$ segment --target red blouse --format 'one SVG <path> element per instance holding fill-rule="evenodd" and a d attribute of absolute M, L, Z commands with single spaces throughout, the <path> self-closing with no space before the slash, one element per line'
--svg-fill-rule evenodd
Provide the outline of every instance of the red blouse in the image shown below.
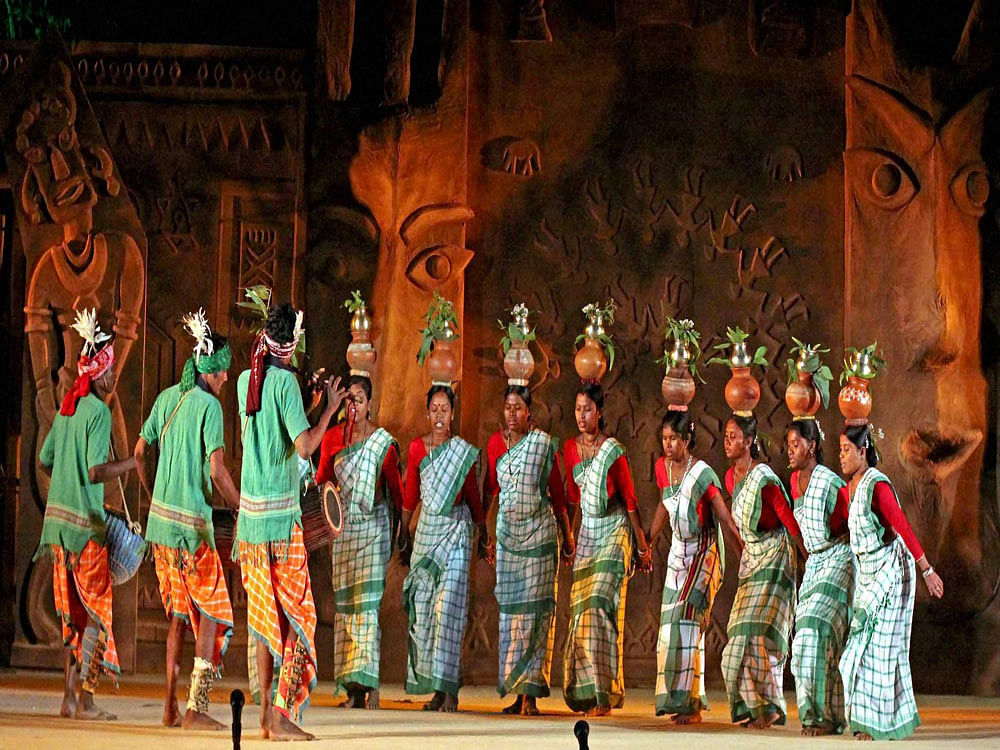
<path fill-rule="evenodd" d="M 623 500 L 626 508 L 629 512 L 638 510 L 638 502 L 628 464 L 625 456 L 621 455 L 612 465 L 608 472 L 607 483 L 608 499 L 618 498 L 619 503 Z M 566 441 L 563 448 L 563 455 L 566 468 L 567 490 L 567 503 L 576 506 L 580 505 L 580 490 L 573 475 L 573 469 L 580 459 L 575 438 Z"/>
<path fill-rule="evenodd" d="M 316 473 L 316 483 L 321 484 L 335 478 L 334 465 L 337 454 L 345 448 L 344 423 L 338 423 L 327 430 L 322 441 L 320 461 Z M 392 501 L 396 508 L 401 508 L 403 491 L 401 477 L 399 471 L 399 460 L 398 451 L 395 444 L 391 444 L 383 461 L 379 481 L 384 482 L 388 489 Z"/>
<path fill-rule="evenodd" d="M 838 538 L 848 533 L 848 521 L 849 493 L 846 485 L 839 488 L 834 509 L 831 513 L 828 521 L 831 538 Z M 799 471 L 797 470 L 791 474 L 790 483 L 791 495 L 793 499 L 798 499 L 800 495 L 798 484 Z"/>
<path fill-rule="evenodd" d="M 703 528 L 712 521 L 712 503 L 716 497 L 721 497 L 721 491 L 713 484 L 709 484 L 698 501 L 696 506 L 699 522 L 699 526 Z M 664 457 L 659 457 L 654 466 L 654 470 L 657 487 L 662 491 L 670 486 Z"/>
<path fill-rule="evenodd" d="M 787 502 L 781 489 L 776 484 L 768 484 L 762 489 L 761 494 L 763 500 L 757 530 L 763 532 L 772 531 L 783 525 L 794 536 L 801 536 L 801 531 Z M 724 478 L 727 490 L 732 497 L 734 486 L 734 467 L 729 467 Z"/>
<path fill-rule="evenodd" d="M 416 438 L 409 446 L 405 485 L 403 495 L 403 510 L 414 511 L 420 500 L 420 478 L 419 467 L 421 462 L 428 454 L 422 438 Z M 484 520 L 483 509 L 474 465 L 469 469 L 463 484 L 454 501 L 455 506 L 464 503 L 468 505 L 474 521 L 480 525 Z"/>
<path fill-rule="evenodd" d="M 506 443 L 501 432 L 497 431 L 490 437 L 487 447 L 488 466 L 484 481 L 483 495 L 488 504 L 499 492 L 499 485 L 497 475 L 497 463 L 499 459 L 507 450 Z M 553 462 L 547 482 L 547 488 L 554 511 L 558 514 L 566 511 L 566 496 L 560 472 L 557 452 L 556 458 Z"/>
<path fill-rule="evenodd" d="M 899 535 L 915 560 L 919 560 L 925 554 L 904 514 L 896 498 L 890 485 L 884 481 L 880 481 L 875 484 L 873 492 L 872 509 L 881 524 Z"/>

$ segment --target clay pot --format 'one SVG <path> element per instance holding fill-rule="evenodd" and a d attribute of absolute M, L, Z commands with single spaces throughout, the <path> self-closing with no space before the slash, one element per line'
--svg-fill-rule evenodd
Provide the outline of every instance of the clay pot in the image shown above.
<path fill-rule="evenodd" d="M 508 385 L 527 386 L 534 369 L 534 360 L 526 341 L 512 341 L 509 349 L 503 360 L 503 368 L 508 377 Z"/>
<path fill-rule="evenodd" d="M 607 358 L 603 349 L 598 341 L 588 336 L 584 341 L 583 345 L 576 354 L 574 362 L 575 369 L 582 380 L 588 382 L 597 382 L 607 372 Z"/>
<path fill-rule="evenodd" d="M 444 339 L 438 339 L 434 341 L 432 350 L 427 357 L 427 365 L 432 383 L 449 385 L 459 379 L 460 361 L 459 342 L 458 337 Z"/>
<path fill-rule="evenodd" d="M 686 367 L 674 367 L 668 369 L 661 383 L 661 392 L 670 410 L 686 411 L 695 394 L 696 388 L 693 378 Z"/>
<path fill-rule="evenodd" d="M 814 382 L 813 373 L 804 372 L 800 370 L 797 374 L 797 380 L 789 384 L 786 390 L 785 401 L 788 408 L 794 417 L 813 417 L 818 411 L 822 402 L 820 393 Z"/>
<path fill-rule="evenodd" d="M 840 391 L 838 397 L 838 406 L 848 425 L 858 425 L 866 423 L 872 408 L 872 402 L 868 380 L 857 376 L 848 376 L 848 382 Z"/>
<path fill-rule="evenodd" d="M 725 400 L 734 413 L 740 416 L 749 416 L 759 401 L 760 397 L 760 386 L 750 373 L 750 367 L 733 367 L 730 379 L 725 386 Z"/>

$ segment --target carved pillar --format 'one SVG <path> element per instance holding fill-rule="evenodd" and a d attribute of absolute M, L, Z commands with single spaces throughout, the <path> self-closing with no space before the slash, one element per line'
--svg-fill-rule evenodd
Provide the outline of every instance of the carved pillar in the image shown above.
<path fill-rule="evenodd" d="M 404 105 L 409 97 L 411 75 L 410 64 L 414 46 L 417 0 L 388 0 L 386 15 L 387 21 L 385 29 L 385 52 L 386 72 L 384 84 L 384 104 L 388 106 Z"/>
<path fill-rule="evenodd" d="M 547 23 L 546 12 L 544 8 L 544 0 L 523 0 L 519 3 L 517 23 L 510 41 L 521 42 L 552 42 L 552 35 Z"/>
<path fill-rule="evenodd" d="M 37 453 L 52 423 L 57 406 L 74 378 L 81 340 L 69 327 L 77 308 L 96 307 L 104 328 L 115 330 L 118 382 L 109 402 L 112 412 L 112 446 L 117 456 L 128 455 L 139 427 L 141 386 L 141 327 L 145 286 L 146 236 L 67 52 L 58 41 L 40 45 L 5 87 L 0 103 L 0 122 L 8 123 L 4 138 L 6 161 L 16 196 L 16 220 L 26 260 L 28 278 L 25 305 L 25 330 L 34 385 L 31 397 L 23 399 L 22 471 L 16 555 L 18 587 L 29 600 L 18 605 L 28 615 L 27 632 L 19 632 L 14 659 L 27 664 L 48 664 L 54 654 L 58 664 L 58 633 L 54 651 L 39 650 L 54 622 L 50 575 L 46 586 L 44 570 L 30 562 L 39 535 L 48 477 L 38 470 Z M 115 620 L 124 637 L 117 638 L 123 667 L 130 670 L 134 659 L 135 581 L 116 591 Z M 106 487 L 111 502 L 120 502 L 117 483 Z M 133 480 L 127 500 L 137 508 L 137 488 Z"/>
<path fill-rule="evenodd" d="M 350 69 L 354 32 L 355 0 L 321 0 L 318 4 L 317 40 L 320 62 L 326 82 L 326 90 L 330 100 L 339 101 L 346 99 L 351 89 L 351 80 Z"/>
<path fill-rule="evenodd" d="M 980 322 L 982 298 L 980 219 L 990 190 L 983 156 L 984 119 L 990 94 L 979 71 L 953 67 L 949 58 L 912 68 L 907 62 L 921 54 L 901 46 L 899 28 L 918 19 L 892 17 L 878 0 L 857 0 L 847 24 L 845 194 L 846 309 L 845 340 L 850 345 L 863 345 L 876 338 L 888 354 L 889 369 L 876 385 L 874 421 L 886 431 L 883 449 L 887 471 L 899 488 L 903 504 L 929 555 L 953 587 L 955 607 L 972 611 L 989 595 L 990 582 L 985 577 L 980 518 L 996 500 L 982 495 L 983 445 L 987 424 L 985 383 L 980 356 Z M 929 36 L 952 34 L 957 45 L 962 27 L 923 29 Z"/>

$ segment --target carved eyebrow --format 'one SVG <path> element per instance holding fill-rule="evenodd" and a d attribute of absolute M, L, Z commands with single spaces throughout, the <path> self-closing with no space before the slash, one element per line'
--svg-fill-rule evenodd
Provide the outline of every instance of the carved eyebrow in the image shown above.
<path fill-rule="evenodd" d="M 952 146 L 960 145 L 966 152 L 968 140 L 975 136 L 977 142 L 976 155 L 978 158 L 982 140 L 982 127 L 988 105 L 993 91 L 991 87 L 977 93 L 964 105 L 944 118 L 940 127 L 941 139 L 946 150 L 951 150 Z"/>
<path fill-rule="evenodd" d="M 932 148 L 935 137 L 934 121 L 929 114 L 906 99 L 896 91 L 860 76 L 855 75 L 847 77 L 846 85 L 860 102 L 877 115 L 885 128 L 901 143 L 910 144 L 921 153 L 926 153 Z"/>
<path fill-rule="evenodd" d="M 466 206 L 455 203 L 446 203 L 442 204 L 431 204 L 420 207 L 411 213 L 400 225 L 399 233 L 405 244 L 409 245 L 415 239 L 432 227 L 441 224 L 465 224 L 474 216 L 473 211 Z"/>

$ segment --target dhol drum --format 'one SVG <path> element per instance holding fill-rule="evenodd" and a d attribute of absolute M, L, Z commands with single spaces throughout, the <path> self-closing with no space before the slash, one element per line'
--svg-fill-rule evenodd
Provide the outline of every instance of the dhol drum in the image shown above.
<path fill-rule="evenodd" d="M 109 567 L 113 586 L 122 585 L 135 576 L 145 555 L 146 543 L 141 534 L 141 528 L 137 522 L 130 522 L 125 515 L 116 510 L 106 508 L 106 537 L 109 553 Z"/>
<path fill-rule="evenodd" d="M 342 532 L 343 518 L 339 494 L 333 482 L 326 482 L 320 487 L 311 482 L 306 487 L 301 497 L 301 507 L 304 544 L 307 550 L 311 552 L 329 544 Z"/>
<path fill-rule="evenodd" d="M 238 567 L 238 563 L 232 559 L 232 554 L 235 543 L 237 516 L 232 510 L 223 508 L 213 508 L 212 517 L 216 549 L 221 561 L 223 568 L 230 569 Z"/>

